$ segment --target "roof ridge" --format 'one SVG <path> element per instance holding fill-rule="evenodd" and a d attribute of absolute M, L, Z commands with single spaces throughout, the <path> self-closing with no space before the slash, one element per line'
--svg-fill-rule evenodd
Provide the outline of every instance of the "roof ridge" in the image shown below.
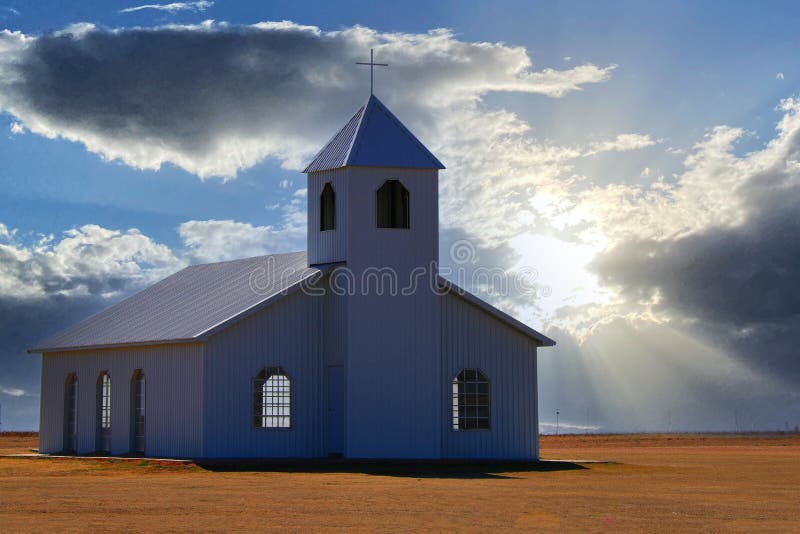
<path fill-rule="evenodd" d="M 320 169 L 313 169 L 318 162 L 323 158 L 329 150 L 331 150 L 338 138 L 346 132 L 351 126 L 354 120 L 358 117 L 356 128 L 360 126 L 368 102 L 360 107 L 348 120 L 322 147 L 316 154 L 311 161 L 306 167 L 303 172 L 312 172 Z M 340 166 L 343 166 L 349 156 L 349 150 L 351 149 L 353 141 L 357 133 L 357 129 L 352 132 L 352 136 L 348 142 L 348 149 L 344 156 Z M 324 161 L 321 165 L 325 165 Z"/>
<path fill-rule="evenodd" d="M 185 268 L 38 342 L 29 352 L 50 352 L 62 350 L 81 350 L 91 347 L 155 344 L 193 340 L 200 334 L 257 307 L 271 299 L 284 294 L 299 282 L 328 268 L 308 266 L 305 251 L 295 252 L 266 255 L 193 266 Z M 270 258 L 274 258 L 274 269 L 269 267 Z M 254 274 L 259 277 L 256 286 L 253 281 Z M 265 272 L 257 271 L 266 266 Z"/>
<path fill-rule="evenodd" d="M 452 294 L 461 298 L 509 326 L 522 333 L 540 342 L 542 346 L 554 346 L 556 342 L 547 336 L 484 300 L 462 287 L 440 275 L 437 275 L 438 282 L 447 289 L 449 294 Z"/>
<path fill-rule="evenodd" d="M 370 95 L 368 102 L 375 101 L 375 106 L 379 108 L 401 131 L 409 141 L 416 145 L 419 150 L 436 166 L 445 167 L 422 143 L 378 97 L 374 95 Z M 356 135 L 359 139 L 359 144 L 361 140 L 361 132 L 358 130 Z M 362 115 L 358 126 L 360 130 L 361 122 L 365 119 Z M 347 161 L 349 163 L 351 153 L 349 151 Z M 365 108 L 364 117 L 368 111 Z"/>
<path fill-rule="evenodd" d="M 355 133 L 350 141 L 344 160 L 344 165 L 348 164 L 353 153 L 353 149 L 357 145 L 356 140 L 360 145 L 362 136 L 362 124 L 368 112 L 372 99 L 375 97 L 371 94 L 366 103 L 360 108 L 359 107 L 360 116 L 355 127 Z"/>
<path fill-rule="evenodd" d="M 226 260 L 211 262 L 193 264 L 186 267 L 187 268 L 204 266 L 213 265 L 219 265 L 258 259 L 279 256 L 286 256 L 294 254 L 307 254 L 307 251 L 291 251 L 293 252 L 277 253 L 262 255 Z"/>

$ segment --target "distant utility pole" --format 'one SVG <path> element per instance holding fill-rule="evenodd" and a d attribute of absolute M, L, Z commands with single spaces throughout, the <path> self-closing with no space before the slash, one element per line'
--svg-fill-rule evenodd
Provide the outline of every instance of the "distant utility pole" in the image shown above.
<path fill-rule="evenodd" d="M 559 415 L 560 413 L 558 409 L 556 411 L 556 435 L 560 434 L 559 433 Z"/>

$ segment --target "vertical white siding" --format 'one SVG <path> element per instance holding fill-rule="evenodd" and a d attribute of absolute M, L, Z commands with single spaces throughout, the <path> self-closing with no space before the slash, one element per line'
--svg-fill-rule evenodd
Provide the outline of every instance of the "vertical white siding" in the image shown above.
<path fill-rule="evenodd" d="M 376 294 L 374 285 L 366 295 L 359 291 L 348 299 L 348 358 L 346 372 L 347 407 L 346 456 L 353 458 L 438 458 L 441 454 L 441 418 L 440 307 L 429 281 L 431 265 L 438 257 L 438 172 L 434 170 L 352 167 L 349 171 L 349 205 L 353 208 L 350 213 L 347 264 L 360 282 L 365 269 L 389 267 L 396 273 L 399 287 L 408 286 L 415 268 L 424 268 L 428 271 L 413 294 L 392 296 Z M 387 179 L 399 179 L 410 193 L 410 229 L 383 229 L 376 226 L 376 193 Z"/>
<path fill-rule="evenodd" d="M 342 366 L 346 364 L 348 346 L 347 339 L 347 309 L 348 300 L 346 295 L 337 295 L 331 289 L 329 284 L 330 280 L 327 278 L 320 281 L 320 285 L 325 288 L 326 293 L 321 301 L 323 318 L 322 319 L 322 339 L 324 363 L 328 366 Z"/>
<path fill-rule="evenodd" d="M 206 457 L 317 457 L 327 455 L 325 436 L 325 415 L 326 393 L 324 382 L 325 341 L 323 331 L 325 298 L 295 292 L 209 339 L 206 350 L 204 451 Z M 291 429 L 263 429 L 253 427 L 253 399 L 252 380 L 261 369 L 270 366 L 282 366 L 291 379 Z"/>
<path fill-rule="evenodd" d="M 443 413 L 446 423 L 443 427 L 443 457 L 448 458 L 495 459 L 538 459 L 538 420 L 536 346 L 534 341 L 455 295 L 442 296 L 442 357 L 444 376 L 439 389 L 442 393 Z M 480 368 L 490 380 L 490 430 L 456 431 L 451 429 L 452 399 L 452 380 L 462 368 Z"/>
<path fill-rule="evenodd" d="M 346 261 L 349 215 L 349 207 L 347 191 L 348 183 L 348 168 L 335 170 L 308 174 L 308 185 L 307 194 L 308 202 L 307 217 L 308 223 L 307 236 L 308 260 L 310 265 Z M 335 196 L 335 230 L 320 231 L 320 196 L 324 185 L 329 182 L 332 184 Z"/>
<path fill-rule="evenodd" d="M 78 377 L 78 453 L 85 454 L 95 451 L 96 399 L 96 382 L 101 371 L 108 371 L 112 382 L 111 417 L 111 454 L 124 454 L 130 451 L 130 417 L 131 379 L 134 369 L 142 369 L 146 378 L 146 423 L 145 452 L 147 456 L 170 457 L 201 457 L 203 348 L 200 344 L 114 349 L 92 350 L 44 354 L 42 360 L 42 386 L 40 436 L 40 451 L 47 453 L 60 452 L 63 447 L 64 387 L 67 375 L 73 371 Z"/>

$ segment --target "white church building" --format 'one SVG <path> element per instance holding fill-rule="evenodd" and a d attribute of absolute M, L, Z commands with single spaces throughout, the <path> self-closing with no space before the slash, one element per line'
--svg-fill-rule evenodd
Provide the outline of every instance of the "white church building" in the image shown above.
<path fill-rule="evenodd" d="M 42 353 L 40 452 L 189 458 L 501 459 L 538 459 L 537 349 L 555 342 L 439 276 L 438 173 L 444 167 L 376 97 L 372 96 L 306 167 L 308 199 L 307 251 L 191 266 L 41 342 L 29 352 Z"/>

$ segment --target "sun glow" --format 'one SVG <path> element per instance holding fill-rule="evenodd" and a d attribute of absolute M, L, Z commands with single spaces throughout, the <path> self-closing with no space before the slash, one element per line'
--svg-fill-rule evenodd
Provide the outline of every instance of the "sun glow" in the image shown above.
<path fill-rule="evenodd" d="M 554 237 L 525 233 L 510 239 L 510 244 L 520 256 L 520 261 L 510 270 L 515 271 L 534 268 L 539 276 L 535 282 L 548 290 L 541 292 L 542 297 L 538 303 L 544 316 L 550 316 L 558 309 L 564 306 L 577 306 L 585 304 L 605 304 L 610 302 L 610 293 L 600 286 L 595 275 L 589 271 L 588 265 L 598 252 L 596 247 L 589 245 L 564 241 Z"/>

